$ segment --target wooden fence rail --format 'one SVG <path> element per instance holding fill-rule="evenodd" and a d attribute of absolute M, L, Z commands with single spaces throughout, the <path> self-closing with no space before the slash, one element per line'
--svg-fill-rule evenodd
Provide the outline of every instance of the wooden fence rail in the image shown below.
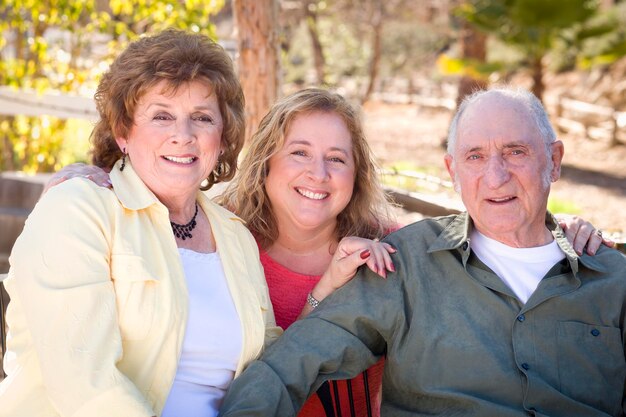
<path fill-rule="evenodd" d="M 556 127 L 563 132 L 579 131 L 584 133 L 586 137 L 594 139 L 608 140 L 610 147 L 615 146 L 621 143 L 626 143 L 626 112 L 618 111 L 610 107 L 585 102 L 562 96 L 560 96 L 556 104 Z"/>

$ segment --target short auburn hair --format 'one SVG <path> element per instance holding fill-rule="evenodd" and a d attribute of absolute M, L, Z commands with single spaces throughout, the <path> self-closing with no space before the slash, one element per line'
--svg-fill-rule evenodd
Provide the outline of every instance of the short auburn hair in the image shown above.
<path fill-rule="evenodd" d="M 147 91 L 162 81 L 166 82 L 168 90 L 174 91 L 182 85 L 194 81 L 206 82 L 211 88 L 217 99 L 224 124 L 221 141 L 224 152 L 219 159 L 219 166 L 207 178 L 209 184 L 202 189 L 207 189 L 216 183 L 229 180 L 234 176 L 237 166 L 237 158 L 243 146 L 245 129 L 244 96 L 231 59 L 221 46 L 206 36 L 177 30 L 167 30 L 155 35 L 143 37 L 131 43 L 114 61 L 99 83 L 95 96 L 96 104 L 100 117 L 92 133 L 92 163 L 97 166 L 111 169 L 117 160 L 122 157 L 122 153 L 115 141 L 115 137 L 127 137 L 134 122 L 134 115 L 138 102 Z"/>

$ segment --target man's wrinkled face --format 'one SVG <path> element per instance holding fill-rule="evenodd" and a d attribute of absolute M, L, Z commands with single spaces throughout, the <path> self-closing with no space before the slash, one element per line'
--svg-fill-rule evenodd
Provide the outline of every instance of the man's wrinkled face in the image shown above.
<path fill-rule="evenodd" d="M 537 126 L 528 109 L 516 100 L 499 94 L 487 93 L 464 111 L 457 125 L 457 138 L 452 155 L 446 155 L 446 165 L 465 206 L 477 229 L 487 236 L 515 247 L 541 245 L 545 237 L 545 215 L 550 183 L 558 179 L 563 151 L 562 143 L 558 141 L 546 146 Z"/>

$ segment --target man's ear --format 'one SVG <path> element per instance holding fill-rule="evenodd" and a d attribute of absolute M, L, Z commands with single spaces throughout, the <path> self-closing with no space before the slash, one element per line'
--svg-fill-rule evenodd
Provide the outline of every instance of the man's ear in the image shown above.
<path fill-rule="evenodd" d="M 453 183 L 455 182 L 456 174 L 455 176 L 454 165 L 454 160 L 451 154 L 446 154 L 444 158 L 445 165 L 448 172 Z"/>
<path fill-rule="evenodd" d="M 564 146 L 561 140 L 557 140 L 551 144 L 552 153 L 551 157 L 553 165 L 552 170 L 550 174 L 550 178 L 552 182 L 556 182 L 560 178 L 561 172 L 561 167 L 562 161 L 564 154 Z"/>

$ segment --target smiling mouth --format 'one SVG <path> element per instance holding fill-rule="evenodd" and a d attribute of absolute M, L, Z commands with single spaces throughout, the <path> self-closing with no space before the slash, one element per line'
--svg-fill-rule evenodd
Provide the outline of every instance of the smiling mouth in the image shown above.
<path fill-rule="evenodd" d="M 325 198 L 330 194 L 328 193 L 317 193 L 302 189 L 296 188 L 296 191 L 301 195 L 307 198 L 315 200 L 321 200 Z"/>
<path fill-rule="evenodd" d="M 487 199 L 490 203 L 494 203 L 498 204 L 505 203 L 509 202 L 517 198 L 515 197 L 504 197 L 502 198 L 497 198 Z"/>
<path fill-rule="evenodd" d="M 190 164 L 199 158 L 195 157 L 185 157 L 165 156 L 161 156 L 166 160 L 180 164 Z"/>

